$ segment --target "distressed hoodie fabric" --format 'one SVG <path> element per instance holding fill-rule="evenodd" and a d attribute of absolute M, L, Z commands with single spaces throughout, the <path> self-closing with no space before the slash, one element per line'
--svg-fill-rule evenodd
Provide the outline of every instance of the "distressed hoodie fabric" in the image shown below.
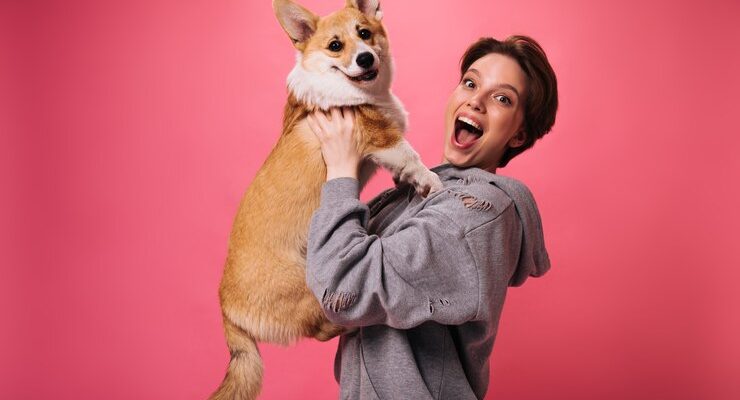
<path fill-rule="evenodd" d="M 459 168 L 448 163 L 432 168 L 442 179 L 443 189 L 423 198 L 409 185 L 403 184 L 380 194 L 366 205 L 359 200 L 359 181 L 348 177 L 336 178 L 323 183 L 320 205 L 310 221 L 307 252 L 307 282 L 330 321 L 343 326 L 357 328 L 340 337 L 334 368 L 342 399 L 482 399 L 489 386 L 489 362 L 507 289 L 524 283 L 527 278 L 542 276 L 550 267 L 537 206 L 528 188 L 517 180 L 475 168 Z"/>

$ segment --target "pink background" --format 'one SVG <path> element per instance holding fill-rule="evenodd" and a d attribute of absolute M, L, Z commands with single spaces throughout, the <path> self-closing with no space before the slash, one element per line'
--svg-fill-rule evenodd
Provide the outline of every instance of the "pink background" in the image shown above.
<path fill-rule="evenodd" d="M 273 16 L 269 1 L 230 0 L 24 1 L 0 1 L 0 86 L 1 262 L 0 397 L 23 399 L 203 399 L 220 383 L 228 358 L 221 327 L 217 293 L 230 228 L 240 197 L 279 135 L 286 77 L 295 60 L 292 47 Z M 549 274 L 510 291 L 492 361 L 492 381 L 488 399 L 740 399 L 740 293 L 738 154 L 740 1 L 728 1 L 396 1 L 386 0 L 383 5 L 397 68 L 394 90 L 410 111 L 409 139 L 430 167 L 440 162 L 445 99 L 457 81 L 457 62 L 466 44 L 483 35 L 530 34 L 544 46 L 558 75 L 561 105 L 554 131 L 499 173 L 524 180 L 538 199 L 553 267 Z M 266 363 L 263 399 L 337 398 L 331 369 L 336 341 L 322 344 L 305 340 L 294 347 L 260 346 Z M 386 173 L 378 175 L 362 196 L 365 201 L 392 183 Z M 320 15 L 336 9 L 343 1 L 304 1 Z"/>

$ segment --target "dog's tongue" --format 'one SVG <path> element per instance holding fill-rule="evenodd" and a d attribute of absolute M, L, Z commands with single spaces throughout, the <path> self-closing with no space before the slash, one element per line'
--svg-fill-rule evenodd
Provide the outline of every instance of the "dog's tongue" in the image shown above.
<path fill-rule="evenodd" d="M 471 132 L 466 129 L 460 129 L 457 138 L 458 143 L 462 144 L 463 145 L 470 143 L 471 143 L 479 138 L 480 136 L 475 134 Z"/>

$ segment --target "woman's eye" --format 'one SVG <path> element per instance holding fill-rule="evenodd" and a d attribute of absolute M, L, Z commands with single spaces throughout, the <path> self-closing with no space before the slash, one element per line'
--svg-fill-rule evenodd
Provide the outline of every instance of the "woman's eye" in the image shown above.
<path fill-rule="evenodd" d="M 508 105 L 512 104 L 510 99 L 507 97 L 503 95 L 497 95 L 499 96 L 495 96 L 496 100 L 497 100 L 507 105 Z"/>
<path fill-rule="evenodd" d="M 341 50 L 343 47 L 342 43 L 339 41 L 337 40 L 333 40 L 335 41 L 330 42 L 328 46 L 328 48 L 330 51 L 337 52 L 341 51 Z"/>
<path fill-rule="evenodd" d="M 367 40 L 371 38 L 372 37 L 372 33 L 370 30 L 366 29 L 360 29 L 358 32 L 359 37 L 364 40 Z"/>
<path fill-rule="evenodd" d="M 469 88 L 474 88 L 475 86 L 474 82 L 472 80 L 468 79 L 464 79 L 463 82 L 464 85 Z"/>

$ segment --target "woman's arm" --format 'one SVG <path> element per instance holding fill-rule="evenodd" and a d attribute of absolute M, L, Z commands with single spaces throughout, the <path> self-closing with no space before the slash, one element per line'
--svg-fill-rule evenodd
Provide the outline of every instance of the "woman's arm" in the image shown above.
<path fill-rule="evenodd" d="M 370 209 L 358 199 L 359 183 L 355 178 L 343 177 L 327 181 L 322 189 L 321 204 L 312 217 L 309 230 L 307 258 L 307 284 L 321 302 L 330 321 L 346 326 L 362 326 L 382 324 L 402 329 L 407 329 L 429 320 L 445 324 L 460 324 L 475 318 L 478 312 L 479 298 L 478 270 L 462 228 L 445 214 L 445 208 L 451 206 L 450 195 L 444 192 L 430 199 L 428 205 L 415 216 L 404 221 L 393 234 L 382 237 L 366 232 Z"/>
<path fill-rule="evenodd" d="M 429 196 L 423 209 L 394 228 L 392 233 L 382 237 L 366 232 L 370 209 L 359 200 L 359 182 L 354 176 L 338 176 L 327 180 L 322 189 L 320 206 L 313 214 L 309 229 L 307 256 L 307 284 L 321 302 L 327 316 L 331 321 L 344 326 L 363 326 L 379 324 L 405 329 L 430 321 L 446 324 L 460 324 L 470 320 L 491 318 L 495 304 L 502 303 L 512 265 L 512 251 L 518 255 L 519 244 L 511 241 L 520 231 L 513 207 L 502 208 L 495 213 L 468 209 L 449 189 Z M 312 130 L 320 129 L 320 139 L 327 169 L 336 170 L 330 163 L 354 158 L 339 151 L 350 152 L 350 136 L 341 134 L 342 123 L 335 114 L 330 127 L 324 119 L 322 127 L 312 121 Z M 328 141 L 345 142 L 328 145 Z"/>

